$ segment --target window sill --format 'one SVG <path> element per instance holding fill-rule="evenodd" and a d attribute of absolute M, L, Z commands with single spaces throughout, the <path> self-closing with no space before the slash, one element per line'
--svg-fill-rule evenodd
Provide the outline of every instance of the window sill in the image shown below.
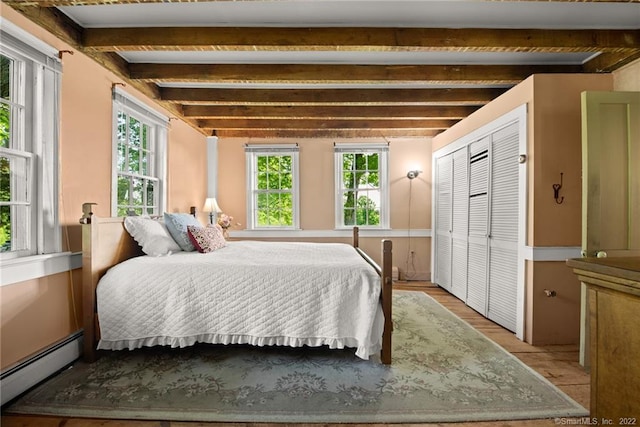
<path fill-rule="evenodd" d="M 0 286 L 4 286 L 48 276 L 76 269 L 82 267 L 82 253 L 61 252 L 59 253 L 21 257 L 7 260 L 0 262 L 0 266 L 2 270 L 0 277 Z"/>
<path fill-rule="evenodd" d="M 291 229 L 287 230 L 230 230 L 230 237 L 242 239 L 253 238 L 350 238 L 353 234 L 353 228 L 346 228 L 344 229 L 320 230 Z M 399 238 L 414 237 L 431 237 L 431 230 L 427 229 L 414 229 L 410 230 L 404 229 L 384 229 L 360 228 L 359 233 L 359 237 L 373 237 L 390 238 L 395 237 Z"/>

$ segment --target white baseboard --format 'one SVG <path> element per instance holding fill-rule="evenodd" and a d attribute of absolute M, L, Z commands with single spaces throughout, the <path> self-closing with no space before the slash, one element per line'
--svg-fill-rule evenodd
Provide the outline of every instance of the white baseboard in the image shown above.
<path fill-rule="evenodd" d="M 0 392 L 1 404 L 3 405 L 18 396 L 43 380 L 54 374 L 80 357 L 82 348 L 83 335 L 81 331 L 70 336 L 64 340 L 47 348 L 26 360 L 4 371 L 0 375 Z"/>

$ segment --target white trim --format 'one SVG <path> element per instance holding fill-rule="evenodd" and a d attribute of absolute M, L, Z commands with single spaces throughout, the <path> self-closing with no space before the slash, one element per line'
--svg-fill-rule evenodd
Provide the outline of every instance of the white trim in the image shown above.
<path fill-rule="evenodd" d="M 31 48 L 48 57 L 44 62 L 42 58 L 31 55 L 25 52 L 21 54 L 28 56 L 32 60 L 49 67 L 58 72 L 61 62 L 58 58 L 59 50 L 52 46 L 44 42 L 5 18 L 0 17 L 0 27 L 2 31 L 23 43 L 27 44 Z M 55 61 L 53 67 L 51 66 L 52 62 L 50 61 Z"/>
<path fill-rule="evenodd" d="M 63 253 L 39 255 L 15 258 L 1 262 L 0 286 L 4 286 L 48 276 L 80 268 L 82 267 L 82 253 L 61 252 Z"/>
<path fill-rule="evenodd" d="M 360 230 L 369 229 L 375 229 L 384 230 L 390 228 L 390 193 L 389 170 L 389 143 L 362 144 L 352 143 L 334 143 L 334 190 L 335 194 L 334 207 L 335 228 L 351 230 L 351 226 L 344 224 L 344 211 L 342 186 L 343 176 L 343 155 L 350 153 L 361 153 L 378 154 L 380 205 L 380 225 L 364 225 L 360 226 Z"/>
<path fill-rule="evenodd" d="M 289 144 L 245 144 L 245 152 L 258 153 L 264 153 L 266 154 L 274 152 L 290 152 L 299 151 L 299 147 L 297 143 L 293 143 Z"/>
<path fill-rule="evenodd" d="M 570 258 L 581 258 L 581 246 L 553 247 L 538 247 L 524 246 L 524 259 L 528 261 L 561 261 L 563 262 Z"/>
<path fill-rule="evenodd" d="M 526 103 L 504 116 L 509 120 L 513 120 L 513 115 L 518 122 L 519 156 L 524 156 L 524 161 L 519 164 L 518 177 L 519 188 L 518 189 L 518 214 L 519 218 L 517 242 L 517 254 L 518 258 L 517 273 L 516 314 L 516 337 L 524 342 L 525 338 L 526 306 L 526 276 L 524 250 L 527 240 L 528 208 L 528 163 L 527 159 L 528 153 L 528 122 L 527 117 L 528 107 Z"/>
<path fill-rule="evenodd" d="M 385 142 L 383 143 L 334 143 L 334 152 L 341 152 L 352 153 L 356 152 L 360 153 L 364 153 L 385 151 L 389 151 L 389 143 Z"/>
<path fill-rule="evenodd" d="M 8 24 L 6 28 L 2 27 L 0 44 L 3 55 L 7 55 L 16 61 L 16 100 L 21 106 L 21 113 L 12 133 L 16 149 L 32 153 L 33 159 L 28 168 L 27 175 L 29 204 L 25 213 L 16 216 L 16 221 L 12 223 L 12 234 L 17 240 L 24 239 L 25 244 L 0 255 L 2 261 L 24 256 L 29 257 L 36 254 L 55 254 L 61 250 L 61 238 L 58 214 L 58 181 L 59 113 L 61 72 L 61 64 L 57 55 L 58 51 L 29 35 L 8 21 L 0 21 L 3 25 Z"/>
<path fill-rule="evenodd" d="M 80 357 L 82 346 L 82 331 L 72 335 L 59 343 L 45 349 L 18 366 L 11 368 L 2 373 L 2 377 L 0 380 L 0 386 L 1 404 L 3 405 L 23 393 L 43 380 L 51 376 L 61 369 L 69 365 Z"/>
<path fill-rule="evenodd" d="M 168 193 L 168 168 L 167 163 L 168 141 L 169 118 L 116 86 L 112 92 L 112 160 L 111 183 L 111 216 L 118 217 L 118 178 L 120 174 L 118 168 L 118 116 L 121 111 L 129 117 L 133 117 L 137 120 L 149 126 L 150 130 L 150 141 L 153 145 L 153 161 L 154 169 L 153 174 L 146 176 L 158 179 L 156 191 L 157 197 L 157 214 L 162 214 L 166 209 Z M 136 174 L 135 176 L 144 179 L 144 175 Z"/>
<path fill-rule="evenodd" d="M 245 144 L 245 160 L 246 192 L 247 202 L 246 207 L 247 229 L 263 233 L 264 231 L 277 233 L 282 232 L 289 233 L 300 229 L 300 192 L 299 159 L 299 144 Z M 287 156 L 291 156 L 292 160 L 292 188 L 291 190 L 293 210 L 293 222 L 292 226 L 257 226 L 256 219 L 254 213 L 256 209 L 256 202 L 255 195 L 257 184 L 257 160 L 259 155 Z"/>
<path fill-rule="evenodd" d="M 161 113 L 152 107 L 141 101 L 118 86 L 113 88 L 113 101 L 118 104 L 124 109 L 139 117 L 136 118 L 143 118 L 155 125 L 169 128 L 169 117 Z"/>
<path fill-rule="evenodd" d="M 320 230 L 272 230 L 267 229 L 263 230 L 230 230 L 230 237 L 237 238 L 340 238 L 351 237 L 353 233 L 352 229 Z M 428 229 L 413 229 L 409 230 L 405 229 L 370 229 L 359 228 L 359 237 L 400 238 L 420 238 L 432 236 L 432 230 Z"/>

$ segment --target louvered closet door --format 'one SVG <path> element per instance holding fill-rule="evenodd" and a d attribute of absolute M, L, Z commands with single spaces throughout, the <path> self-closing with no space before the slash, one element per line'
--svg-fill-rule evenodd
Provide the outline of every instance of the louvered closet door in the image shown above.
<path fill-rule="evenodd" d="M 487 263 L 488 241 L 487 237 L 488 223 L 488 183 L 490 171 L 489 154 L 489 147 L 490 137 L 486 137 L 469 145 L 469 193 L 468 198 L 469 202 L 468 243 L 468 256 L 467 305 L 486 316 L 487 308 Z"/>
<path fill-rule="evenodd" d="M 452 239 L 451 288 L 451 293 L 466 302 L 467 296 L 467 266 L 468 258 L 467 254 L 468 216 L 469 193 L 468 172 L 469 168 L 468 151 L 466 147 L 453 153 L 453 157 L 452 174 L 453 178 L 452 195 Z"/>
<path fill-rule="evenodd" d="M 437 159 L 436 164 L 436 180 L 437 184 L 436 191 L 436 234 L 435 275 L 434 273 L 435 283 L 444 288 L 450 291 L 451 275 L 451 220 L 452 198 L 452 179 L 451 175 L 452 159 L 452 155 L 448 155 Z"/>
<path fill-rule="evenodd" d="M 516 327 L 517 292 L 518 196 L 518 173 L 519 169 L 518 156 L 518 124 L 516 123 L 496 132 L 492 135 L 491 162 L 490 216 L 489 251 L 489 285 L 487 317 L 510 330 L 515 331 Z"/>

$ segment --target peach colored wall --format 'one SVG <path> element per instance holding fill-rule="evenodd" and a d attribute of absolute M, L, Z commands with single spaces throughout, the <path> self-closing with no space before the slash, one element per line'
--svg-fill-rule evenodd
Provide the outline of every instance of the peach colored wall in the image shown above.
<path fill-rule="evenodd" d="M 63 228 L 63 246 L 75 252 L 81 250 L 80 227 L 78 223 L 83 202 L 97 202 L 94 213 L 101 216 L 110 216 L 111 184 L 112 84 L 121 80 L 81 53 L 74 51 L 73 55 L 63 55 L 63 66 L 61 96 L 60 161 L 60 221 Z M 79 302 L 74 311 L 71 288 L 77 301 L 81 298 L 80 277 L 78 269 L 71 281 L 69 272 L 0 288 L 0 327 L 1 343 L 0 357 L 2 370 L 39 350 L 64 338 L 77 330 L 81 312 Z M 191 205 L 201 206 L 206 196 L 206 143 L 204 135 L 179 120 L 171 120 L 168 136 L 168 191 L 167 210 L 187 212 Z M 24 18 L 12 9 L 3 6 L 0 12 L 1 16 L 59 50 L 73 50 L 72 48 Z M 124 90 L 167 116 L 172 116 L 133 88 L 125 86 Z"/>
<path fill-rule="evenodd" d="M 533 240 L 529 243 L 533 246 L 581 246 L 581 171 L 582 167 L 581 148 L 582 141 L 581 128 L 581 93 L 586 90 L 603 91 L 612 90 L 612 77 L 608 74 L 548 74 L 534 75 L 534 96 L 533 121 L 534 125 L 533 174 L 534 189 L 533 196 Z M 559 183 L 561 171 L 563 175 L 563 186 L 559 194 L 565 198 L 562 204 L 557 204 L 553 196 L 552 184 Z"/>
<path fill-rule="evenodd" d="M 555 75 L 533 75 L 457 124 L 433 139 L 433 150 L 440 149 L 523 104 L 527 104 L 528 148 L 528 201 L 527 244 L 534 247 L 555 246 L 580 246 L 581 230 L 581 118 L 580 93 L 585 90 L 612 90 L 612 79 L 611 74 L 559 74 Z M 579 283 L 573 275 L 565 274 L 567 269 L 563 261 L 553 262 L 528 262 L 526 276 L 525 341 L 535 344 L 577 343 L 579 330 L 576 326 L 579 318 Z M 544 296 L 544 289 L 551 286 L 562 292 L 563 310 L 557 310 Z M 564 175 L 560 195 L 565 197 L 563 204 L 559 205 L 554 201 L 552 185 L 559 182 L 561 171 Z M 550 327 L 544 318 L 555 319 L 555 327 Z"/>
<path fill-rule="evenodd" d="M 637 60 L 613 72 L 613 85 L 615 91 L 640 91 L 640 59 Z"/>
<path fill-rule="evenodd" d="M 0 301 L 1 348 L 0 357 L 2 365 L 2 369 L 46 347 L 67 336 L 81 328 L 81 274 L 79 269 L 73 272 L 73 294 L 75 299 L 71 298 L 72 290 L 69 272 L 62 273 L 36 280 L 0 287 Z"/>
<path fill-rule="evenodd" d="M 528 262 L 533 271 L 534 280 L 530 292 L 531 303 L 534 308 L 532 319 L 530 342 L 534 345 L 575 344 L 579 343 L 580 329 L 580 302 L 581 289 L 580 284 L 572 270 L 566 266 L 565 262 L 538 262 Z M 547 297 L 544 289 L 556 291 L 556 297 Z"/>
<path fill-rule="evenodd" d="M 240 138 L 221 138 L 218 142 L 218 195 L 217 200 L 224 212 L 234 217 L 234 221 L 242 224 L 238 229 L 244 229 L 247 223 L 246 214 L 246 186 L 244 145 L 248 143 L 298 143 L 300 148 L 300 216 L 301 228 L 305 230 L 333 230 L 335 226 L 334 201 L 335 197 L 334 184 L 334 142 L 348 142 L 329 139 L 263 140 L 251 140 Z M 431 139 L 398 139 L 390 140 L 389 165 L 390 193 L 390 224 L 392 229 L 409 229 L 409 188 L 411 188 L 411 229 L 428 229 L 431 221 Z M 413 249 L 415 253 L 411 270 L 419 273 L 421 277 L 427 277 L 430 272 L 430 237 L 412 238 L 410 249 L 408 238 L 392 238 L 394 245 L 394 263 L 402 272 L 406 272 L 408 251 Z M 360 246 L 379 262 L 379 238 L 363 238 Z M 406 176 L 408 169 L 417 167 L 424 172 L 411 182 Z M 382 140 L 371 139 L 364 142 L 385 142 Z M 362 140 L 355 140 L 350 142 L 363 142 Z"/>

